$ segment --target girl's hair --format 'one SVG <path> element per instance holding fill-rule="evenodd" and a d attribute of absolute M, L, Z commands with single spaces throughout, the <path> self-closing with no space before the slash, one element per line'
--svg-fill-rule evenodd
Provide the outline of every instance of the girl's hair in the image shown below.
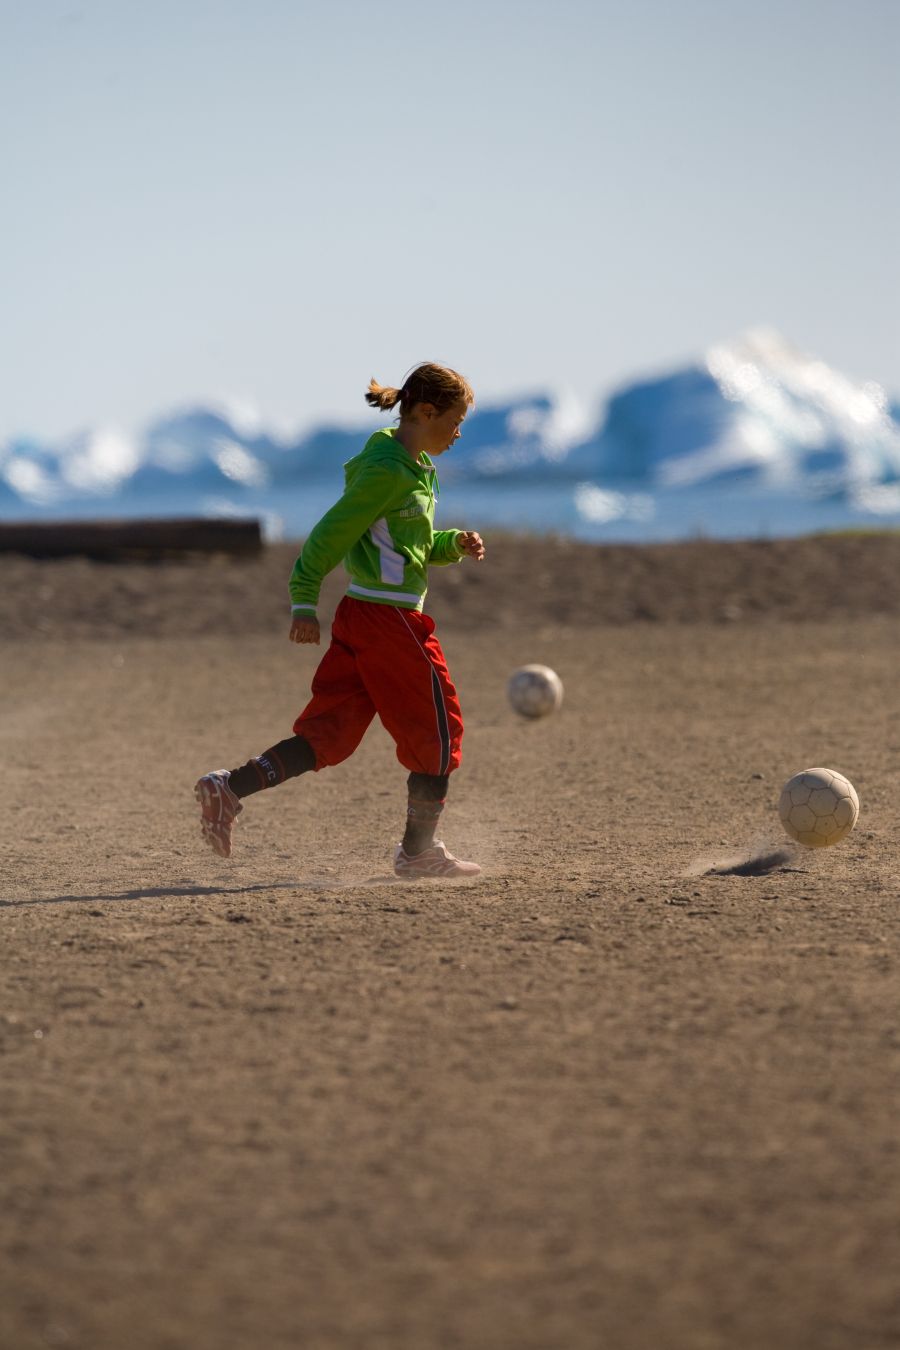
<path fill-rule="evenodd" d="M 474 403 L 474 393 L 468 381 L 455 370 L 433 363 L 422 363 L 408 374 L 400 388 L 384 387 L 371 378 L 365 398 L 370 406 L 384 410 L 394 408 L 399 402 L 401 415 L 408 413 L 417 403 L 427 402 L 433 404 L 438 412 L 444 412 L 460 401 L 470 405 Z"/>

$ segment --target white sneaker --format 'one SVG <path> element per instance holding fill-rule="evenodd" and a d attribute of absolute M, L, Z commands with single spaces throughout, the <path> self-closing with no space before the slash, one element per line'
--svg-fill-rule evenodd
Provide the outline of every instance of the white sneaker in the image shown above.
<path fill-rule="evenodd" d="M 194 786 L 194 794 L 201 806 L 201 832 L 204 839 L 218 855 L 227 858 L 232 855 L 232 831 L 237 816 L 243 809 L 242 803 L 229 786 L 229 772 L 225 770 L 215 770 L 201 777 Z"/>
<path fill-rule="evenodd" d="M 400 878 L 413 880 L 421 878 L 455 878 L 470 877 L 480 874 L 482 869 L 478 864 L 459 860 L 450 854 L 443 842 L 435 841 L 429 848 L 416 855 L 408 855 L 400 844 L 397 847 L 394 860 L 394 873 Z"/>

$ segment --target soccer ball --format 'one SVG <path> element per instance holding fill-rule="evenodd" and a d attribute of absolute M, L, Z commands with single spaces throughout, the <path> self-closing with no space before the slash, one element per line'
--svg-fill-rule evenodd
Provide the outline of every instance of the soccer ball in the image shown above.
<path fill-rule="evenodd" d="M 507 691 L 509 700 L 514 710 L 524 717 L 533 718 L 541 717 L 557 710 L 561 705 L 563 697 L 563 687 L 559 676 L 549 667 L 538 664 L 528 664 L 514 671 L 508 681 Z"/>
<path fill-rule="evenodd" d="M 821 847 L 833 845 L 845 837 L 855 825 L 859 814 L 859 800 L 853 785 L 839 772 L 825 768 L 811 768 L 796 775 L 787 781 L 782 790 L 778 807 L 781 820 L 788 835 L 802 844 L 811 847 Z"/>

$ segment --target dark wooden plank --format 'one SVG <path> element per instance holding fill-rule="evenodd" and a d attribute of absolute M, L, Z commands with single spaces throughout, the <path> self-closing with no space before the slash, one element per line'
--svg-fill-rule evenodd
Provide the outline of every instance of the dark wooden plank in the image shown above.
<path fill-rule="evenodd" d="M 160 518 L 156 519 L 33 522 L 0 523 L 0 552 L 12 552 L 37 558 L 50 558 L 77 555 L 100 559 L 159 558 L 197 553 L 221 553 L 246 556 L 258 555 L 263 547 L 260 523 L 257 519 Z"/>

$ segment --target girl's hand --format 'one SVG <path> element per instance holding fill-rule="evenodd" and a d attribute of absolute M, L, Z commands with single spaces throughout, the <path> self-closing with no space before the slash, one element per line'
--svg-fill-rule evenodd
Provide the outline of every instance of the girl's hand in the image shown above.
<path fill-rule="evenodd" d="M 481 535 L 473 531 L 464 531 L 457 534 L 456 539 L 457 545 L 464 554 L 472 558 L 477 562 L 483 561 L 485 554 L 485 549 Z"/>
<path fill-rule="evenodd" d="M 289 637 L 290 641 L 300 644 L 310 643 L 318 645 L 320 641 L 320 628 L 318 620 L 314 617 L 293 617 Z"/>

